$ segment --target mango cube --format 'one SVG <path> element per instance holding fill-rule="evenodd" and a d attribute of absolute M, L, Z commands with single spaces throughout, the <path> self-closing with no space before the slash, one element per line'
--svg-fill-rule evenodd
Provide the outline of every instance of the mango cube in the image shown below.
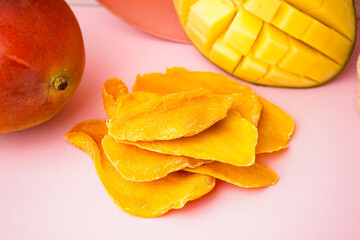
<path fill-rule="evenodd" d="M 296 38 L 298 38 L 302 35 L 309 25 L 311 21 L 311 18 L 307 15 L 288 4 L 284 2 L 282 2 L 278 10 L 275 15 L 271 21 L 271 23 L 280 29 L 284 31 L 290 35 Z"/>
<path fill-rule="evenodd" d="M 294 74 L 281 69 L 281 68 L 275 66 L 271 66 L 268 71 L 263 77 L 263 78 L 258 81 L 265 81 L 273 83 L 273 84 L 281 86 L 281 84 L 288 83 L 286 84 L 291 84 L 292 82 L 295 86 L 299 81 L 300 83 L 300 77 Z"/>
<path fill-rule="evenodd" d="M 327 55 L 333 59 L 337 62 L 341 64 L 345 64 L 348 59 L 348 52 L 351 52 L 351 50 L 353 46 L 352 42 L 339 33 L 331 29 L 330 34 L 330 41 L 324 52 Z M 347 50 L 345 51 L 339 51 L 341 48 Z"/>
<path fill-rule="evenodd" d="M 215 43 L 212 47 L 211 52 L 210 50 L 209 58 L 210 60 L 221 68 L 229 72 L 233 72 L 235 68 L 238 64 L 242 56 L 242 55 L 238 53 L 226 44 L 223 41 L 223 37 L 220 37 Z"/>
<path fill-rule="evenodd" d="M 332 59 L 343 65 L 348 58 L 348 52 L 350 52 L 353 45 L 353 43 L 349 40 L 337 32 L 323 24 L 318 21 L 313 21 L 312 23 L 306 31 L 300 38 L 303 41 L 321 52 Z M 339 49 L 346 49 L 346 51 L 339 51 Z"/>
<path fill-rule="evenodd" d="M 235 17 L 224 36 L 223 41 L 231 47 L 237 51 L 242 54 L 246 54 L 250 49 L 257 37 L 261 29 L 263 22 L 258 18 L 252 14 L 248 12 L 243 8 L 240 8 Z"/>
<path fill-rule="evenodd" d="M 195 46 L 197 46 L 203 54 L 207 56 L 211 46 L 214 42 L 227 27 L 229 25 L 235 14 L 235 8 L 230 0 L 200 0 L 194 4 L 190 7 L 190 11 L 185 29 L 186 32 L 192 40 Z"/>
<path fill-rule="evenodd" d="M 316 64 L 317 58 L 316 51 L 304 44 L 297 40 L 293 38 L 289 37 L 290 49 L 278 65 L 280 67 L 290 72 L 297 74 L 301 76 L 305 76 L 310 69 Z"/>
<path fill-rule="evenodd" d="M 266 22 L 270 22 L 270 21 L 273 17 L 280 6 L 281 2 L 280 0 L 247 0 L 243 5 L 245 9 L 255 15 L 261 19 Z"/>
<path fill-rule="evenodd" d="M 335 62 L 323 55 L 318 53 L 317 55 L 317 59 L 318 59 L 316 63 L 309 71 L 306 75 L 308 77 L 314 80 L 319 82 L 323 82 L 325 81 L 335 74 L 340 71 L 341 67 L 338 63 Z"/>
<path fill-rule="evenodd" d="M 253 82 L 255 82 L 265 74 L 268 68 L 267 64 L 259 60 L 254 58 L 250 53 L 249 55 L 243 58 L 233 74 L 238 77 L 242 79 L 245 79 L 250 80 Z"/>
<path fill-rule="evenodd" d="M 301 10 L 305 10 L 312 9 L 320 8 L 324 0 L 300 0 L 302 1 L 296 0 L 285 0 L 285 1 L 298 8 Z"/>
<path fill-rule="evenodd" d="M 349 8 L 346 9 L 346 13 L 344 15 L 343 19 L 339 22 L 338 31 L 349 39 L 352 40 L 356 39 L 355 38 L 355 24 L 352 23 L 356 22 L 356 19 L 353 13 L 353 9 L 349 7 Z"/>
<path fill-rule="evenodd" d="M 329 28 L 325 25 L 318 21 L 312 19 L 311 23 L 304 33 L 301 35 L 300 40 L 304 42 L 314 48 L 322 52 L 326 51 L 326 47 L 327 47 L 330 41 L 331 29 Z"/>
<path fill-rule="evenodd" d="M 262 60 L 271 65 L 273 65 L 277 63 L 288 50 L 289 48 L 287 36 L 286 34 L 269 24 L 265 23 L 253 47 L 254 56 L 257 58 Z"/>
<path fill-rule="evenodd" d="M 346 9 L 348 8 L 346 4 L 344 4 L 344 0 L 324 0 L 320 8 L 316 8 L 307 10 L 307 13 L 311 16 L 317 19 L 327 25 L 337 30 L 340 25 L 341 20 L 344 18 L 344 14 L 346 13 Z"/>

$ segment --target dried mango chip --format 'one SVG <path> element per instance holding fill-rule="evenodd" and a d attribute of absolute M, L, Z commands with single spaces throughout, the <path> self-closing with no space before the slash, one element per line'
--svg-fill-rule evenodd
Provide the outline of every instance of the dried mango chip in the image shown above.
<path fill-rule="evenodd" d="M 215 185 L 215 178 L 206 175 L 189 173 L 181 171 L 172 173 L 165 177 L 154 181 L 146 182 L 136 182 L 125 180 L 116 170 L 106 156 L 102 149 L 100 136 L 106 128 L 105 121 L 98 121 L 94 120 L 78 124 L 64 136 L 68 141 L 82 150 L 88 152 L 94 161 L 97 172 L 105 188 L 116 204 L 125 211 L 133 215 L 147 218 L 160 216 L 172 209 L 177 209 L 182 207 L 189 201 L 199 198 L 212 190 Z"/>
<path fill-rule="evenodd" d="M 259 120 L 261 109 L 261 105 L 255 94 L 251 88 L 245 85 L 243 85 L 221 74 L 209 72 L 203 72 L 189 71 L 184 68 L 175 67 L 173 68 L 167 69 L 166 74 L 158 73 L 152 73 L 137 76 L 136 81 L 132 89 L 135 92 L 141 91 L 152 92 L 162 94 L 166 94 L 173 93 L 201 88 L 207 89 L 217 94 L 224 94 L 226 95 L 236 93 L 233 97 L 234 97 L 233 105 L 231 110 L 238 111 L 244 118 L 252 123 L 256 126 Z"/>
<path fill-rule="evenodd" d="M 216 93 L 223 94 L 228 94 L 234 98 L 233 105 L 230 110 L 237 110 L 246 119 L 258 127 L 259 136 L 257 149 L 256 153 L 261 153 L 277 151 L 287 147 L 288 140 L 292 133 L 294 128 L 294 123 L 291 117 L 276 106 L 261 98 L 256 96 L 254 92 L 248 87 L 237 82 L 221 74 L 206 72 L 194 72 L 181 68 L 175 67 L 167 70 L 166 74 L 156 73 L 145 74 L 141 76 L 137 76 L 136 81 L 133 87 L 133 91 L 147 91 L 162 94 L 170 93 L 193 89 L 202 88 L 211 90 Z"/>
<path fill-rule="evenodd" d="M 208 175 L 227 182 L 235 185 L 240 187 L 249 188 L 263 187 L 275 184 L 278 180 L 278 176 L 274 171 L 267 167 L 258 163 L 254 163 L 252 166 L 244 167 L 239 167 L 228 164 L 218 162 L 214 162 L 209 164 L 205 164 L 195 168 L 185 168 L 184 170 L 186 171 Z"/>
<path fill-rule="evenodd" d="M 101 94 L 102 94 L 102 98 L 105 111 L 109 118 L 113 117 L 115 115 L 116 111 L 116 100 L 122 95 L 129 94 L 128 89 L 125 84 L 120 79 L 116 78 L 110 78 L 103 84 Z"/>
<path fill-rule="evenodd" d="M 208 128 L 218 121 L 226 117 L 228 109 L 231 107 L 232 101 L 230 97 L 219 95 L 210 95 L 205 91 L 200 89 L 198 90 L 188 91 L 165 95 L 150 99 L 147 102 L 140 104 L 129 111 L 123 111 L 123 105 L 119 103 L 119 98 L 117 101 L 117 109 L 116 116 L 108 121 L 109 134 L 118 140 L 140 141 L 166 140 L 179 138 L 185 136 L 192 136 Z"/>
<path fill-rule="evenodd" d="M 294 128 L 294 121 L 291 116 L 286 113 L 277 106 L 273 104 L 262 98 L 259 98 L 263 106 L 260 120 L 258 126 L 259 136 L 258 143 L 256 147 L 256 153 L 267 153 L 280 150 L 285 148 L 288 146 L 288 142 L 293 132 Z"/>
<path fill-rule="evenodd" d="M 146 150 L 130 145 L 116 142 L 110 135 L 106 135 L 102 141 L 102 146 L 106 155 L 110 161 L 123 178 L 127 180 L 140 182 L 156 180 L 165 176 L 172 172 L 180 170 L 186 167 L 190 167 L 193 168 L 202 165 L 205 161 L 182 156 L 177 156 L 158 153 Z"/>
<path fill-rule="evenodd" d="M 237 112 L 229 112 L 228 116 L 202 132 L 194 136 L 164 141 L 141 141 L 135 142 L 123 141 L 124 143 L 136 145 L 141 148 L 166 154 L 187 156 L 193 158 L 218 161 L 231 164 L 237 166 L 248 166 L 253 164 L 255 160 L 255 150 L 258 135 L 256 127 L 246 120 Z"/>

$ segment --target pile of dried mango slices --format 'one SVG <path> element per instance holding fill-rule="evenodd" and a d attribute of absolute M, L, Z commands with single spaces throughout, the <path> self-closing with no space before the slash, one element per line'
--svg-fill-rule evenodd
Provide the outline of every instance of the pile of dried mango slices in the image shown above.
<path fill-rule="evenodd" d="M 199 198 L 212 190 L 217 179 L 242 187 L 249 188 L 268 186 L 277 183 L 278 177 L 270 168 L 255 162 L 256 155 L 280 150 L 286 148 L 294 127 L 294 120 L 278 107 L 258 96 L 248 87 L 218 73 L 202 72 L 194 72 L 176 67 L 167 70 L 165 74 L 155 73 L 138 75 L 131 94 L 121 79 L 111 78 L 105 82 L 102 89 L 102 96 L 105 110 L 109 118 L 108 120 L 90 120 L 77 123 L 65 136 L 66 140 L 89 154 L 93 160 L 98 174 L 108 193 L 119 207 L 133 215 L 147 218 L 160 216 L 172 209 L 182 208 L 188 201 Z"/>

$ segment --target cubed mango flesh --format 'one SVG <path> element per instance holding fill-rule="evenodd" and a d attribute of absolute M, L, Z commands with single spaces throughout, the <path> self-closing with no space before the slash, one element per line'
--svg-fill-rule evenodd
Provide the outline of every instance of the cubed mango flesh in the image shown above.
<path fill-rule="evenodd" d="M 355 44 L 356 20 L 353 1 L 349 0 L 260 0 L 174 0 L 175 5 L 180 19 L 190 40 L 201 53 L 215 64 L 229 73 L 243 80 L 261 85 L 298 88 L 313 87 L 321 85 L 333 79 L 347 64 Z"/>

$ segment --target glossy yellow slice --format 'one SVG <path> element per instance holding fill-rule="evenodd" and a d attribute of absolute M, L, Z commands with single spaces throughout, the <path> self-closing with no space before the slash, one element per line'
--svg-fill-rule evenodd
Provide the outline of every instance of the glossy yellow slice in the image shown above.
<path fill-rule="evenodd" d="M 182 68 L 172 68 L 167 70 L 166 74 L 158 73 L 139 75 L 133 88 L 134 91 L 146 91 L 159 93 L 163 94 L 192 89 L 203 88 L 212 90 L 219 93 L 234 93 L 229 96 L 240 98 L 233 102 L 231 109 L 240 112 L 242 117 L 254 124 L 257 123 L 260 144 L 257 148 L 259 152 L 270 152 L 279 150 L 285 148 L 294 127 L 294 123 L 290 116 L 283 111 L 278 107 L 264 100 L 262 105 L 257 105 L 260 103 L 257 97 L 250 88 L 220 74 L 205 72 L 192 72 Z M 272 128 L 273 124 L 277 126 L 285 124 L 287 131 L 275 133 L 278 127 Z M 301 84 L 311 82 L 312 84 L 312 80 L 304 78 Z M 261 108 L 265 108 L 263 111 L 264 115 L 260 114 Z M 288 134 L 288 139 L 283 136 Z M 262 122 L 260 126 L 258 120 Z M 276 141 L 271 141 L 273 137 Z M 259 108 L 254 106 L 262 106 Z"/>
<path fill-rule="evenodd" d="M 65 135 L 66 140 L 90 155 L 94 161 L 96 170 L 108 194 L 113 198 L 115 203 L 126 212 L 135 216 L 147 218 L 160 216 L 172 209 L 176 209 L 181 208 L 189 201 L 199 198 L 212 190 L 215 185 L 215 178 L 205 175 L 188 173 L 181 171 L 172 173 L 165 177 L 154 181 L 146 182 L 136 182 L 125 180 L 118 172 L 107 158 L 102 149 L 101 142 L 101 136 L 105 135 L 106 126 L 105 121 L 98 121 L 94 120 L 78 124 Z"/>
<path fill-rule="evenodd" d="M 229 78 L 222 74 L 207 72 L 189 71 L 184 68 L 175 67 L 173 68 L 167 69 L 166 74 L 159 73 L 155 73 L 140 75 L 137 76 L 136 81 L 132 89 L 134 92 L 143 91 L 162 94 L 166 94 L 202 88 L 209 90 L 213 93 L 227 95 L 235 93 L 231 110 L 238 111 L 242 117 L 256 125 L 259 119 L 261 110 L 261 105 L 255 94 L 251 88 L 245 85 L 239 83 Z"/>
<path fill-rule="evenodd" d="M 239 167 L 228 164 L 217 162 L 212 163 L 203 165 L 193 168 L 186 168 L 183 170 L 190 172 L 203 174 L 208 175 L 227 182 L 235 185 L 241 187 L 248 188 L 252 188 L 263 187 L 271 185 L 276 184 L 278 180 L 278 176 L 274 171 L 267 167 L 258 163 L 254 163 L 252 166 L 244 167 Z"/>
<path fill-rule="evenodd" d="M 230 97 L 218 95 L 209 95 L 203 90 L 195 90 L 191 91 L 175 93 L 157 97 L 142 103 L 130 110 L 125 104 L 120 104 L 118 98 L 117 111 L 116 116 L 109 120 L 108 125 L 110 135 L 119 140 L 139 141 L 166 140 L 187 136 L 192 136 L 206 129 L 218 121 L 226 117 L 228 109 L 231 107 L 232 101 Z M 127 109 L 125 112 L 123 108 Z"/>
<path fill-rule="evenodd" d="M 239 113 L 235 112 L 230 112 L 228 116 L 211 127 L 198 134 L 191 137 L 187 137 L 165 141 L 153 141 L 123 142 L 128 144 L 132 144 L 141 148 L 161 153 L 175 155 L 192 157 L 198 159 L 219 161 L 237 166 L 248 166 L 253 164 L 255 160 L 255 148 L 257 144 L 258 133 L 256 127 L 241 117 Z"/>
<path fill-rule="evenodd" d="M 186 167 L 190 167 L 192 168 L 203 164 L 205 161 L 182 156 L 177 156 L 157 153 L 139 148 L 135 146 L 117 142 L 110 135 L 106 135 L 102 141 L 102 146 L 107 157 L 112 164 L 120 174 L 124 178 L 127 180 L 140 182 L 151 181 L 164 177 L 170 173 L 180 170 Z"/>
<path fill-rule="evenodd" d="M 258 142 L 256 148 L 256 153 L 266 153 L 276 151 L 287 148 L 289 139 L 292 134 L 294 130 L 294 121 L 291 116 L 286 113 L 277 106 L 273 104 L 262 98 L 259 98 L 263 106 L 260 120 L 258 126 L 259 131 L 259 135 Z"/>

